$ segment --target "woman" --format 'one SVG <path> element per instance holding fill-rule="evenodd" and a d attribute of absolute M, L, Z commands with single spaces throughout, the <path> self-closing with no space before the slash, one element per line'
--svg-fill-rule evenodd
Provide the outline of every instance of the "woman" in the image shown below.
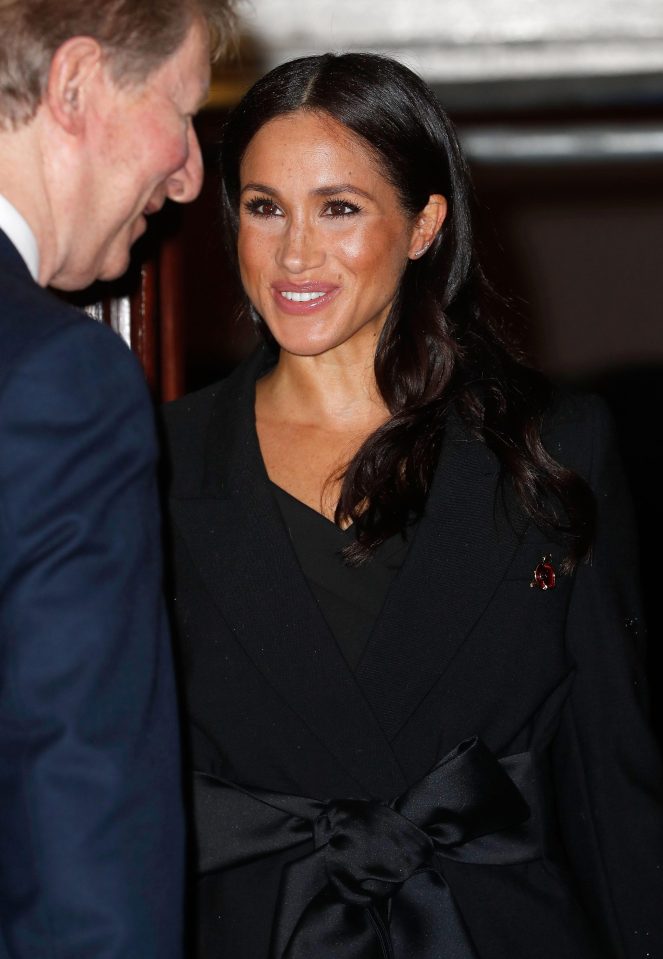
<path fill-rule="evenodd" d="M 552 395 L 540 377 L 518 364 L 502 341 L 490 291 L 473 251 L 467 172 L 452 129 L 430 90 L 405 67 L 370 54 L 309 57 L 281 66 L 257 83 L 230 117 L 221 151 L 224 213 L 248 303 L 267 345 L 223 382 L 171 405 L 167 413 L 172 472 L 174 601 L 190 724 L 200 881 L 197 894 L 198 954 L 206 959 L 373 959 L 641 958 L 663 954 L 663 856 L 660 770 L 642 710 L 640 666 L 635 648 L 640 612 L 628 508 L 602 408 L 594 401 Z"/>

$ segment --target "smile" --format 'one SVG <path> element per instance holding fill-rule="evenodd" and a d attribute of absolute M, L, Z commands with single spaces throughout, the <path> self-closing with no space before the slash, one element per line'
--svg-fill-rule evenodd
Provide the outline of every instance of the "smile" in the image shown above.
<path fill-rule="evenodd" d="M 280 291 L 280 295 L 290 302 L 307 302 L 318 299 L 325 295 L 325 291 L 307 292 Z"/>
<path fill-rule="evenodd" d="M 309 315 L 325 309 L 336 297 L 341 288 L 336 284 L 319 281 L 310 281 L 300 284 L 293 284 L 287 281 L 278 281 L 272 284 L 272 295 L 275 303 L 281 312 L 288 315 Z"/>

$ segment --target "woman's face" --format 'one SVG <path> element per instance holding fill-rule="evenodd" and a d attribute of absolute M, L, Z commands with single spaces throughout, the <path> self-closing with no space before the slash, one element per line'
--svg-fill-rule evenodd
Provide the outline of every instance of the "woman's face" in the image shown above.
<path fill-rule="evenodd" d="M 375 349 L 376 340 L 388 314 L 409 258 L 421 246 L 414 220 L 404 213 L 397 195 L 359 139 L 328 115 L 303 110 L 268 121 L 251 140 L 242 162 L 238 249 L 242 283 L 251 301 L 282 348 L 296 355 L 314 356 L 344 347 Z"/>

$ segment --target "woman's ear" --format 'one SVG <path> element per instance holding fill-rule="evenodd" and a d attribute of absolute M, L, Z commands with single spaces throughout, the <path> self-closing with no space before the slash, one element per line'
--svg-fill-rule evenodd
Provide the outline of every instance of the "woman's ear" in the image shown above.
<path fill-rule="evenodd" d="M 428 202 L 416 217 L 408 255 L 410 259 L 418 259 L 426 252 L 441 228 L 447 213 L 447 200 L 443 195 L 434 194 L 429 197 Z"/>

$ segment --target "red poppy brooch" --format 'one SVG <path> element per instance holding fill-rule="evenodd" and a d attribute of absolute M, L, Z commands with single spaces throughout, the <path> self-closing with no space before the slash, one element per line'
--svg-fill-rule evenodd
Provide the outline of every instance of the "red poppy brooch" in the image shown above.
<path fill-rule="evenodd" d="M 548 554 L 538 563 L 533 572 L 533 578 L 530 583 L 530 587 L 545 590 L 554 589 L 556 582 L 556 572 L 552 562 L 552 557 Z"/>

